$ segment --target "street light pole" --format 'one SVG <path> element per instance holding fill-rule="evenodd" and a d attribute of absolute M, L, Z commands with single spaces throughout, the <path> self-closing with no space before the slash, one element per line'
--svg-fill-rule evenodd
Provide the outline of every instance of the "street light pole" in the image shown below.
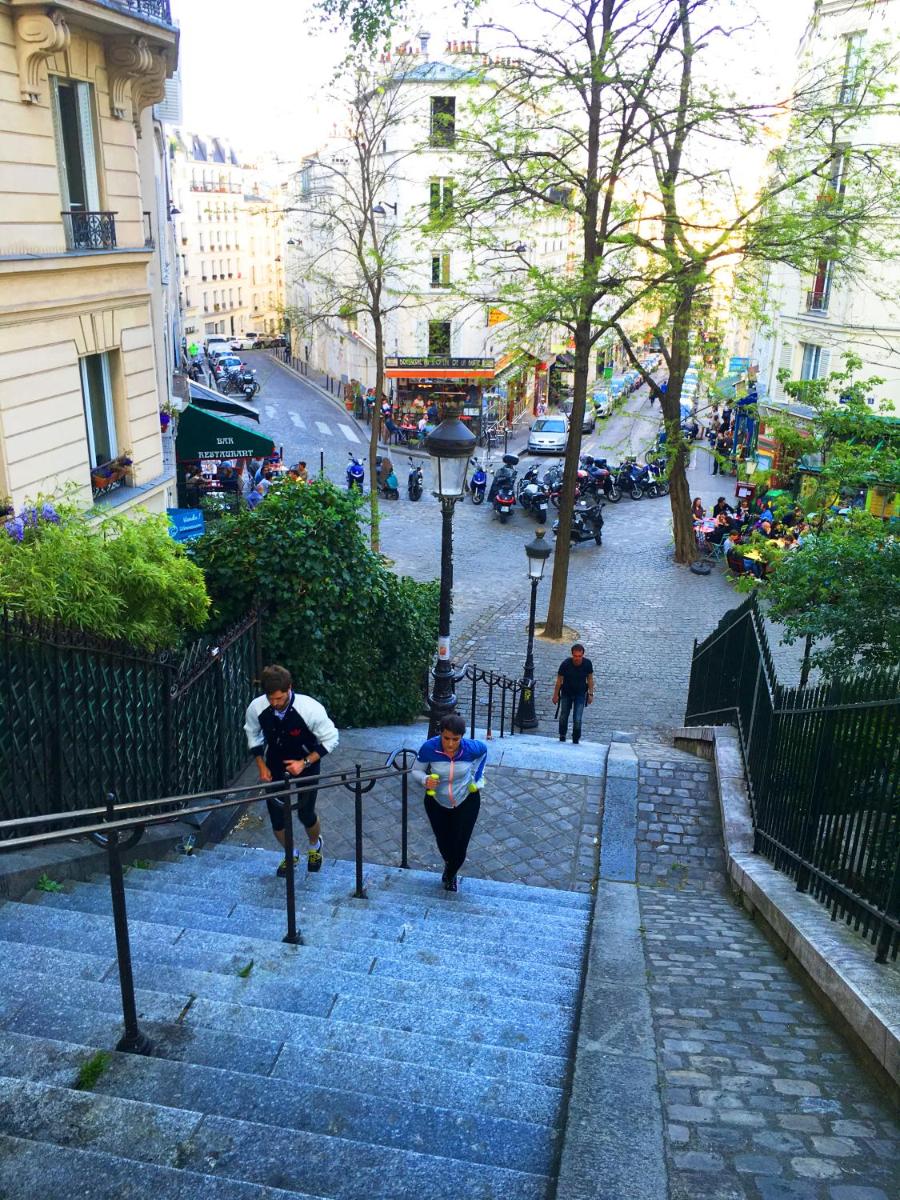
<path fill-rule="evenodd" d="M 536 530 L 535 540 L 525 546 L 528 563 L 528 571 L 531 587 L 527 650 L 523 673 L 516 723 L 521 731 L 537 728 L 539 723 L 536 714 L 534 700 L 534 668 L 533 649 L 535 626 L 537 589 L 543 575 L 545 565 L 552 552 L 550 547 L 544 542 L 545 530 L 542 526 Z"/>
<path fill-rule="evenodd" d="M 453 565 L 452 558 L 452 523 L 455 504 L 464 495 L 467 467 L 477 440 L 456 415 L 444 419 L 425 440 L 425 448 L 431 457 L 433 493 L 440 501 L 442 515 L 439 620 L 437 661 L 433 671 L 433 687 L 430 702 L 429 736 L 436 736 L 442 718 L 455 711 L 457 699 L 455 692 L 456 676 L 450 655 L 450 624 L 452 608 Z"/>

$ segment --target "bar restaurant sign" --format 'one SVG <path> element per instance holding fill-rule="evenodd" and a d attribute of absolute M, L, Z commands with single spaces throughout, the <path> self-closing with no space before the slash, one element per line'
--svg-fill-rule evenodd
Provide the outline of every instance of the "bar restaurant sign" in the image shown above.
<path fill-rule="evenodd" d="M 445 356 L 404 357 L 387 356 L 385 360 L 385 367 L 392 368 L 427 369 L 482 370 L 492 370 L 494 366 L 494 360 L 490 358 L 468 358 Z"/>

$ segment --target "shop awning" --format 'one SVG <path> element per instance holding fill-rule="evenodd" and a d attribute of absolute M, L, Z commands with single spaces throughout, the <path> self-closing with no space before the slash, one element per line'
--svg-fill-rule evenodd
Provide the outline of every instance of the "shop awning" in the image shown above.
<path fill-rule="evenodd" d="M 507 382 L 523 369 L 536 364 L 539 360 L 529 352 L 523 349 L 502 356 L 498 361 L 495 368 L 494 379 L 495 384 L 501 384 Z"/>
<path fill-rule="evenodd" d="M 385 377 L 397 379 L 417 379 L 423 382 L 433 379 L 492 379 L 494 375 L 494 360 L 486 358 L 467 358 L 451 356 L 425 356 L 421 357 L 389 356 L 385 362 Z"/>
<path fill-rule="evenodd" d="M 226 460 L 248 457 L 266 457 L 275 454 L 275 446 L 272 439 L 190 404 L 179 416 L 175 444 L 177 461 L 204 459 Z"/>
<path fill-rule="evenodd" d="M 557 354 L 555 365 L 562 370 L 574 370 L 575 366 L 575 357 L 574 352 L 567 351 Z"/>
<path fill-rule="evenodd" d="M 244 417 L 259 422 L 259 413 L 249 403 L 237 399 L 231 396 L 226 396 L 211 388 L 194 381 L 189 382 L 189 395 L 191 403 L 203 409 Z"/>

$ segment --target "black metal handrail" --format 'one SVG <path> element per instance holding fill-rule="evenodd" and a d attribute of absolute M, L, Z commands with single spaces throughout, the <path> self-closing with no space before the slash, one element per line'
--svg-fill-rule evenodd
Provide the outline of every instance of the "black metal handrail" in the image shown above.
<path fill-rule="evenodd" d="M 172 25 L 170 5 L 170 0 L 110 0 L 115 7 L 130 11 L 142 17 L 149 17 L 168 25 Z"/>
<path fill-rule="evenodd" d="M 685 724 L 724 722 L 737 726 L 746 772 L 754 830 L 754 849 L 795 880 L 798 891 L 809 893 L 876 945 L 876 961 L 883 963 L 900 952 L 900 712 L 900 672 L 896 670 L 852 676 L 815 687 L 785 688 L 777 680 L 756 596 L 725 615 L 716 630 L 699 646 L 695 642 Z"/>
<path fill-rule="evenodd" d="M 285 822 L 286 944 L 302 944 L 302 936 L 297 926 L 292 812 L 295 798 L 305 791 L 344 787 L 354 793 L 355 859 L 355 898 L 367 899 L 363 878 L 363 796 L 379 781 L 401 777 L 401 868 L 408 869 L 408 779 L 418 752 L 404 747 L 390 754 L 383 766 L 365 769 L 356 764 L 352 770 L 337 770 L 308 778 L 285 776 L 283 787 L 257 783 L 229 790 L 225 799 L 216 791 L 160 798 L 140 803 L 117 804 L 114 792 L 107 793 L 105 805 L 72 812 L 60 812 L 0 821 L 0 852 L 18 850 L 94 834 L 105 835 L 125 1032 L 115 1047 L 120 1051 L 146 1055 L 152 1053 L 152 1043 L 140 1028 L 137 1019 L 124 882 L 119 839 L 122 833 L 136 830 L 141 832 L 149 825 L 162 824 L 271 799 L 279 799 L 292 810 Z M 55 825 L 66 823 L 67 828 L 26 832 L 37 825 Z M 121 815 L 139 809 L 140 815 Z M 27 830 L 23 835 L 14 836 L 19 829 Z M 71 826 L 73 819 L 82 823 Z"/>
<path fill-rule="evenodd" d="M 94 212 L 80 209 L 62 211 L 67 247 L 71 250 L 83 249 L 94 250 L 114 249 L 117 245 L 115 222 L 116 212 L 104 211 Z"/>
<path fill-rule="evenodd" d="M 515 716 L 518 698 L 523 688 L 523 681 L 510 679 L 501 673 L 472 664 L 458 669 L 457 680 L 467 679 L 471 684 L 469 723 L 473 739 L 476 729 L 476 713 L 484 716 L 485 737 L 490 740 L 495 737 L 513 736 L 515 732 Z M 479 683 L 485 683 L 487 695 L 479 704 Z M 492 722 L 499 715 L 499 732 L 494 730 Z M 457 707 L 462 706 L 461 696 Z"/>

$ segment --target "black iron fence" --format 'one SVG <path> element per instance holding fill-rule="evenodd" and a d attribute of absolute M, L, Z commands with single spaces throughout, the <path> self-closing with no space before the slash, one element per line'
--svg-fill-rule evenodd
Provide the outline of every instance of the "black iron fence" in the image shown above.
<path fill-rule="evenodd" d="M 71 250 L 85 249 L 90 250 L 114 249 L 116 244 L 115 212 L 93 212 L 82 210 L 68 210 L 62 212 L 67 248 Z"/>
<path fill-rule="evenodd" d="M 778 683 L 755 595 L 723 618 L 718 627 L 701 645 L 695 643 L 685 724 L 733 723 L 737 725 L 747 776 L 755 835 L 754 849 L 795 880 L 799 891 L 808 892 L 831 909 L 832 919 L 843 919 L 876 945 L 879 963 L 900 951 L 900 668 L 860 674 L 812 688 L 787 688 Z"/>
<path fill-rule="evenodd" d="M 143 802 L 158 797 L 224 787 L 238 772 L 247 756 L 242 722 L 260 672 L 258 618 L 252 614 L 218 639 L 202 638 L 181 655 L 142 655 L 129 646 L 5 613 L 0 618 L 0 820 L 88 808 L 113 791 L 122 802 Z"/>

